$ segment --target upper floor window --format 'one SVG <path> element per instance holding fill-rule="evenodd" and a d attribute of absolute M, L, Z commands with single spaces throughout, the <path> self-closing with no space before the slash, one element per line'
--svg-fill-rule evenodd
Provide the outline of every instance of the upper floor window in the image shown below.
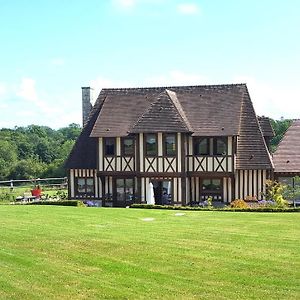
<path fill-rule="evenodd" d="M 164 151 L 166 156 L 175 156 L 176 154 L 176 138 L 175 134 L 165 134 L 164 137 Z"/>
<path fill-rule="evenodd" d="M 195 138 L 194 139 L 194 155 L 226 155 L 227 153 L 227 139 L 224 137 L 205 138 L 201 138 L 197 137 Z"/>
<path fill-rule="evenodd" d="M 210 154 L 209 143 L 209 138 L 194 138 L 194 155 L 208 155 Z"/>
<path fill-rule="evenodd" d="M 130 137 L 125 137 L 127 138 L 123 138 L 122 143 L 122 150 L 123 156 L 134 156 L 135 151 L 134 138 Z"/>
<path fill-rule="evenodd" d="M 216 155 L 226 155 L 227 153 L 227 142 L 225 138 L 221 137 L 214 139 L 214 149 L 213 154 Z"/>
<path fill-rule="evenodd" d="M 105 138 L 104 141 L 104 152 L 106 156 L 113 156 L 115 155 L 116 145 L 115 138 Z"/>
<path fill-rule="evenodd" d="M 157 154 L 157 138 L 156 134 L 146 134 L 146 147 L 145 152 L 147 156 L 156 156 Z"/>

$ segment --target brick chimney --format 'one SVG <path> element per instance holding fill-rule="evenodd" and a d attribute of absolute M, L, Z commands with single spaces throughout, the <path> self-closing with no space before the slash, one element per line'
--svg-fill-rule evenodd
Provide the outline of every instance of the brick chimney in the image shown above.
<path fill-rule="evenodd" d="M 92 108 L 91 99 L 91 90 L 93 90 L 89 87 L 82 87 L 82 117 L 83 127 L 85 126 L 88 120 L 89 116 L 89 114 Z"/>

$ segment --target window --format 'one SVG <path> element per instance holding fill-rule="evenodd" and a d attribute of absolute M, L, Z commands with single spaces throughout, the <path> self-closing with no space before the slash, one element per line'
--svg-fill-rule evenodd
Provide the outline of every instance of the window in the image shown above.
<path fill-rule="evenodd" d="M 121 178 L 123 179 L 116 179 L 116 198 L 117 202 L 132 202 L 134 199 L 134 180 L 132 179 L 127 179 Z"/>
<path fill-rule="evenodd" d="M 210 197 L 214 200 L 218 201 L 222 201 L 223 196 L 222 198 L 223 193 L 222 188 L 222 180 L 217 178 L 213 178 L 211 179 L 204 179 L 202 180 L 201 189 L 201 200 L 207 200 L 209 196 Z"/>
<path fill-rule="evenodd" d="M 175 134 L 166 134 L 164 137 L 164 151 L 166 156 L 176 156 L 176 139 Z"/>
<path fill-rule="evenodd" d="M 134 156 L 135 149 L 134 144 L 134 139 L 130 137 L 125 137 L 127 138 L 123 138 L 122 148 L 123 150 L 122 149 L 123 156 Z"/>
<path fill-rule="evenodd" d="M 94 194 L 94 179 L 92 178 L 77 178 L 77 194 Z"/>
<path fill-rule="evenodd" d="M 115 138 L 105 138 L 104 141 L 104 152 L 106 156 L 114 156 L 115 154 Z"/>
<path fill-rule="evenodd" d="M 225 138 L 215 138 L 214 141 L 214 153 L 212 154 L 217 155 L 226 155 L 227 153 L 227 143 Z"/>
<path fill-rule="evenodd" d="M 156 156 L 157 154 L 157 143 L 156 134 L 146 134 L 146 155 L 149 156 Z"/>
<path fill-rule="evenodd" d="M 197 137 L 199 138 L 194 138 L 194 155 L 226 155 L 227 153 L 227 139 L 223 137 L 207 138 L 201 138 Z"/>
<path fill-rule="evenodd" d="M 220 191 L 221 189 L 221 179 L 204 179 L 202 182 L 202 190 L 205 191 Z"/>
<path fill-rule="evenodd" d="M 194 155 L 208 155 L 210 154 L 209 147 L 209 138 L 194 138 Z"/>

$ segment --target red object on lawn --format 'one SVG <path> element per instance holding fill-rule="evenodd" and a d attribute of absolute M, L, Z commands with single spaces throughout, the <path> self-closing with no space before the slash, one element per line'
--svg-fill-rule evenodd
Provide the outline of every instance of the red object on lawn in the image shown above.
<path fill-rule="evenodd" d="M 38 198 L 40 198 L 42 191 L 41 189 L 35 189 L 31 190 L 32 197 L 33 196 L 34 196 Z"/>

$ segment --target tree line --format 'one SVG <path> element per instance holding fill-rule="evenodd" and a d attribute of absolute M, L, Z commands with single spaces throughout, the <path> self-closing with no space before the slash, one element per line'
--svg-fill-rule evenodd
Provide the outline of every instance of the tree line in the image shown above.
<path fill-rule="evenodd" d="M 62 177 L 66 176 L 66 172 L 63 166 L 65 161 L 71 150 L 76 140 L 80 133 L 81 129 L 78 124 L 70 124 L 69 126 L 56 130 L 50 128 L 45 126 L 30 125 L 26 127 L 16 127 L 13 129 L 0 129 L 0 180 L 41 178 L 50 177 Z"/>
<path fill-rule="evenodd" d="M 66 176 L 66 172 L 64 168 L 64 163 L 81 131 L 80 125 L 76 124 L 70 124 L 69 126 L 56 130 L 50 128 L 45 126 L 31 125 L 24 127 L 17 127 L 13 129 L 0 129 L 0 180 L 41 178 L 50 177 L 62 177 Z M 274 152 L 278 143 L 282 138 L 284 133 L 292 121 L 287 119 L 275 120 L 270 119 L 276 136 L 271 140 L 271 151 Z"/>

